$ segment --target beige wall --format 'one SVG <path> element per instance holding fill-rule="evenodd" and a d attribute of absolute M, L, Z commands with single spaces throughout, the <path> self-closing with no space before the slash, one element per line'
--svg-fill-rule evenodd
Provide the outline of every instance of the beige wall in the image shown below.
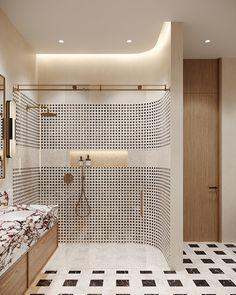
<path fill-rule="evenodd" d="M 170 143 L 171 152 L 170 156 L 171 160 L 171 246 L 172 244 L 169 263 L 171 268 L 176 269 L 181 269 L 182 267 L 183 232 L 183 30 L 182 23 L 172 23 L 171 36 L 171 130 L 171 145 Z"/>
<path fill-rule="evenodd" d="M 13 85 L 20 83 L 34 83 L 36 80 L 36 57 L 33 51 L 25 41 L 1 10 L 0 11 L 0 72 L 6 79 L 6 99 L 8 100 L 12 99 L 12 91 Z M 17 148 L 17 156 L 12 159 L 6 159 L 6 179 L 0 181 L 0 191 L 7 190 L 10 194 L 10 199 L 12 196 L 12 168 L 18 166 L 20 161 L 21 167 L 32 165 L 33 166 L 38 165 L 38 153 L 35 153 L 35 155 L 30 163 L 31 164 L 27 163 L 27 156 L 29 153 L 28 148 L 22 149 Z M 30 152 L 32 155 L 32 150 Z"/>
<path fill-rule="evenodd" d="M 222 195 L 222 242 L 236 242 L 236 232 L 235 228 L 236 222 L 236 189 L 235 185 L 236 179 L 236 58 L 222 58 L 222 80 L 221 99 L 222 97 L 221 105 L 222 109 L 221 120 L 222 146 L 221 154 L 222 162 L 222 181 L 221 185 Z"/>

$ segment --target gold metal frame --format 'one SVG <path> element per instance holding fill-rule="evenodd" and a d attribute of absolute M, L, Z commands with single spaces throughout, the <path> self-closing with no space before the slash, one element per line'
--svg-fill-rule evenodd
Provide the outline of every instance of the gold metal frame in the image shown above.
<path fill-rule="evenodd" d="M 80 84 L 17 84 L 13 89 L 13 91 L 168 91 L 171 89 L 167 88 L 166 84 L 160 85 L 106 85 Z"/>
<path fill-rule="evenodd" d="M 0 91 L 3 91 L 3 107 L 2 112 L 0 118 L 1 120 L 2 118 L 3 128 L 2 126 L 3 134 L 3 146 L 2 163 L 2 177 L 0 177 L 0 179 L 4 179 L 6 175 L 6 130 L 5 126 L 6 118 L 6 85 L 5 78 L 4 76 L 0 74 L 0 76 L 3 80 L 3 84 L 0 85 Z"/>

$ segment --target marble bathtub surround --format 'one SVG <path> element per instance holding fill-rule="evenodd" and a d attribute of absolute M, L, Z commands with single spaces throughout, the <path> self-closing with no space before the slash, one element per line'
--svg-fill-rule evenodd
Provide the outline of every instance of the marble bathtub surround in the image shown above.
<path fill-rule="evenodd" d="M 55 224 L 58 222 L 58 206 L 34 205 L 16 205 L 7 207 L 1 214 L 0 229 L 0 275 L 2 274 L 34 244 L 36 243 L 43 234 Z M 20 211 L 30 212 L 28 217 L 22 218 L 17 213 Z M 11 213 L 11 217 L 10 219 L 6 216 Z M 13 219 L 14 215 L 19 216 Z M 5 215 L 6 217 L 2 216 Z"/>

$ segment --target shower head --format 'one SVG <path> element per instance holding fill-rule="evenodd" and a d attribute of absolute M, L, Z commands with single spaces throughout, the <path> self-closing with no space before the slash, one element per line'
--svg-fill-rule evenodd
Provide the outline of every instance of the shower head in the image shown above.
<path fill-rule="evenodd" d="M 43 105 L 39 105 L 33 106 L 27 105 L 26 108 L 27 111 L 31 109 L 46 109 L 46 112 L 42 112 L 39 114 L 43 117 L 53 117 L 57 116 L 57 113 L 54 113 L 50 112 L 48 106 Z"/>
<path fill-rule="evenodd" d="M 43 112 L 39 114 L 43 117 L 53 117 L 57 116 L 57 113 L 53 113 L 48 111 L 47 112 Z"/>

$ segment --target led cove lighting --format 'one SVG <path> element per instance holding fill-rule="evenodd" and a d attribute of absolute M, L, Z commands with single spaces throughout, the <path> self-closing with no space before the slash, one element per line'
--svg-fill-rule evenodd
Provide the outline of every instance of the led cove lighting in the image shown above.
<path fill-rule="evenodd" d="M 58 43 L 63 44 L 64 42 L 64 40 L 60 39 L 58 42 Z"/>
<path fill-rule="evenodd" d="M 206 42 L 204 43 L 208 43 L 212 42 L 208 39 L 204 41 Z"/>
<path fill-rule="evenodd" d="M 132 43 L 132 41 L 133 40 L 129 39 L 125 42 L 130 43 Z"/>

